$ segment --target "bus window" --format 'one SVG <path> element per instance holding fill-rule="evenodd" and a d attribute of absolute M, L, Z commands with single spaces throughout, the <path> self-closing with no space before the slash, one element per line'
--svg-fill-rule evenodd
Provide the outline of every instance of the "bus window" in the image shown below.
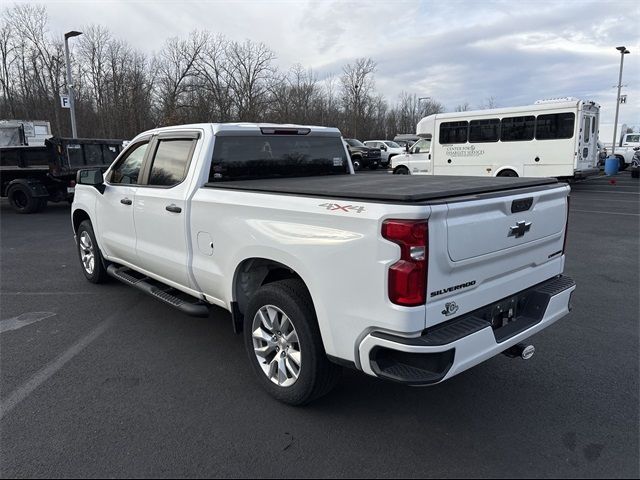
<path fill-rule="evenodd" d="M 565 139 L 572 138 L 574 134 L 574 127 L 575 117 L 574 113 L 565 113 L 539 115 L 536 120 L 536 140 Z"/>
<path fill-rule="evenodd" d="M 499 140 L 500 120 L 496 118 L 497 119 L 475 120 L 470 121 L 469 134 L 469 143 L 496 142 Z"/>
<path fill-rule="evenodd" d="M 445 122 L 440 125 L 439 140 L 440 145 L 441 144 L 467 143 L 468 121 L 459 121 L 457 122 Z"/>
<path fill-rule="evenodd" d="M 592 118 L 588 116 L 586 118 L 585 116 L 584 131 L 584 141 L 586 144 L 589 140 L 591 131 L 591 126 Z"/>
<path fill-rule="evenodd" d="M 419 139 L 410 149 L 411 153 L 428 153 L 430 150 L 430 146 L 431 140 L 429 139 Z"/>
<path fill-rule="evenodd" d="M 501 122 L 501 141 L 505 142 L 516 141 L 526 141 L 533 140 L 534 136 L 535 118 L 534 116 L 523 116 L 519 117 L 511 117 L 503 118 Z"/>

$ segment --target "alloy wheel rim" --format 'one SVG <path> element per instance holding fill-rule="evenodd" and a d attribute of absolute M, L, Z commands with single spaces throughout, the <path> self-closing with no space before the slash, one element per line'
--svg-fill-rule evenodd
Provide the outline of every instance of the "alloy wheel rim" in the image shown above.
<path fill-rule="evenodd" d="M 256 312 L 252 325 L 252 337 L 255 356 L 263 372 L 271 382 L 281 387 L 290 387 L 298 380 L 301 369 L 302 361 L 299 340 L 295 327 L 288 316 L 279 308 L 273 305 L 265 305 Z"/>
<path fill-rule="evenodd" d="M 89 275 L 93 274 L 95 267 L 95 255 L 93 243 L 89 234 L 85 231 L 83 231 L 80 236 L 79 243 L 81 261 L 84 269 Z"/>

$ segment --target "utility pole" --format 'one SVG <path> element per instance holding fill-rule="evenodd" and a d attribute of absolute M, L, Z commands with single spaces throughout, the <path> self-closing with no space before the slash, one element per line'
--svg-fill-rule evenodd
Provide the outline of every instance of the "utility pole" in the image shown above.
<path fill-rule="evenodd" d="M 620 46 L 615 48 L 621 53 L 620 68 L 619 75 L 619 79 L 617 87 L 618 88 L 617 93 L 616 108 L 614 126 L 613 140 L 612 147 L 611 156 L 613 156 L 615 152 L 616 143 L 617 127 L 619 111 L 621 90 L 622 84 L 622 77 L 623 67 L 624 55 L 631 53 L 625 46 Z"/>
<path fill-rule="evenodd" d="M 65 53 L 67 76 L 67 81 L 69 101 L 71 119 L 72 133 L 72 138 L 78 138 L 77 133 L 75 111 L 75 101 L 74 88 L 72 80 L 70 60 L 68 41 L 68 39 L 74 37 L 79 36 L 83 32 L 71 31 L 64 34 L 65 41 Z"/>

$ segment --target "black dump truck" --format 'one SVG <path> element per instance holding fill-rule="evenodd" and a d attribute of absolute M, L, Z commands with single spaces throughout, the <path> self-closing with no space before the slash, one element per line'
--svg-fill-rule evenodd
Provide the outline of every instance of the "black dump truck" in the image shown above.
<path fill-rule="evenodd" d="M 14 146 L 0 147 L 0 195 L 8 198 L 13 209 L 19 213 L 33 213 L 43 211 L 49 202 L 72 201 L 75 187 L 76 174 L 78 170 L 89 167 L 107 169 L 123 148 L 123 140 L 101 139 L 78 139 L 53 137 L 46 140 L 44 146 Z"/>

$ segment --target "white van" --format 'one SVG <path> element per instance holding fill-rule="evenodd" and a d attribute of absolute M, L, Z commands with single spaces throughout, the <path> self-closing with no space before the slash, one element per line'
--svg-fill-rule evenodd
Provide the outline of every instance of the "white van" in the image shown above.
<path fill-rule="evenodd" d="M 424 174 L 447 175 L 548 177 L 569 178 L 598 174 L 598 127 L 600 106 L 593 102 L 566 98 L 538 101 L 533 105 L 431 115 L 422 119 L 417 125 L 417 133 L 422 139 L 414 144 L 408 153 L 392 157 L 391 169 L 397 174 Z"/>

